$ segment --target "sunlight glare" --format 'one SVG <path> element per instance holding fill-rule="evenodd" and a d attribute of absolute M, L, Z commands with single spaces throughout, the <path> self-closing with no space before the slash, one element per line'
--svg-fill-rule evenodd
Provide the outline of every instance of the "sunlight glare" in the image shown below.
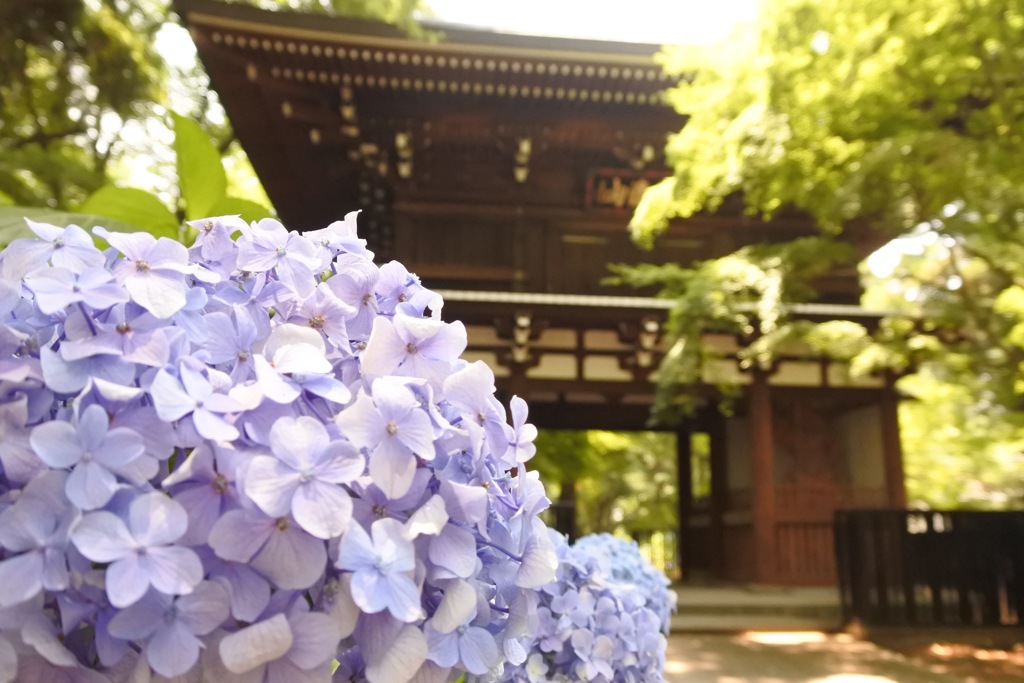
<path fill-rule="evenodd" d="M 892 276 L 904 256 L 919 256 L 925 253 L 926 246 L 933 243 L 937 237 L 934 231 L 929 230 L 922 232 L 916 232 L 906 236 L 893 239 L 869 255 L 866 260 L 866 264 L 870 272 L 876 277 L 883 279 Z"/>
<path fill-rule="evenodd" d="M 842 673 L 829 675 L 823 678 L 815 678 L 807 683 L 901 683 L 897 680 L 889 677 L 866 674 L 848 673 Z"/>
<path fill-rule="evenodd" d="M 662 44 L 714 44 L 726 38 L 738 24 L 752 22 L 756 13 L 756 0 L 720 0 L 712 3 L 677 0 L 633 0 L 621 3 L 597 3 L 581 0 L 519 0 L 514 11 L 509 11 L 507 5 L 476 0 L 426 0 L 432 15 L 442 21 L 512 33 Z"/>
<path fill-rule="evenodd" d="M 828 637 L 821 631 L 761 632 L 750 631 L 742 634 L 743 639 L 756 643 L 767 645 L 793 645 L 824 642 Z"/>
<path fill-rule="evenodd" d="M 155 36 L 155 46 L 157 50 L 170 66 L 185 69 L 192 68 L 195 64 L 197 57 L 197 51 L 189 33 L 185 28 L 177 24 L 168 22 L 161 25 Z"/>

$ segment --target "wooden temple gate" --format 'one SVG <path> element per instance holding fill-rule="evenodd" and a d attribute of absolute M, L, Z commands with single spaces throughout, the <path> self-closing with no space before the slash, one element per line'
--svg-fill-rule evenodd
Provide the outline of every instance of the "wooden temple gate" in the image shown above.
<path fill-rule="evenodd" d="M 723 255 L 749 243 L 780 241 L 817 231 L 805 215 L 782 215 L 768 223 L 743 215 L 740 201 L 728 201 L 719 212 L 674 222 L 653 252 L 633 246 L 624 228 L 645 186 L 667 173 L 662 149 L 686 120 L 668 107 L 662 92 L 673 83 L 654 62 L 657 46 L 505 35 L 447 27 L 440 42 L 415 41 L 382 24 L 277 12 L 201 0 L 175 2 L 236 132 L 285 224 L 294 229 L 320 228 L 355 208 L 379 262 L 397 258 L 445 297 L 444 318 L 463 320 L 469 332 L 468 357 L 483 359 L 494 369 L 502 396 L 521 395 L 529 401 L 532 419 L 540 428 L 644 430 L 653 398 L 652 377 L 665 349 L 660 333 L 668 302 L 601 285 L 608 262 L 677 262 L 686 264 Z M 797 354 L 768 371 L 743 372 L 735 358 L 741 341 L 709 333 L 704 342 L 720 347 L 727 359 L 706 378 L 707 405 L 678 431 L 681 566 L 730 579 L 789 584 L 834 584 L 831 513 L 840 506 L 902 506 L 903 496 L 895 396 L 888 378 L 853 381 L 843 365 Z M 821 279 L 821 301 L 793 311 L 810 319 L 876 320 L 856 305 L 860 291 L 854 268 Z M 692 498 L 689 444 L 692 431 L 710 435 L 711 495 L 699 501 Z M 715 409 L 714 379 L 726 377 L 742 385 L 744 395 L 728 418 Z M 879 244 L 870 234 L 846 235 L 864 256 Z"/>

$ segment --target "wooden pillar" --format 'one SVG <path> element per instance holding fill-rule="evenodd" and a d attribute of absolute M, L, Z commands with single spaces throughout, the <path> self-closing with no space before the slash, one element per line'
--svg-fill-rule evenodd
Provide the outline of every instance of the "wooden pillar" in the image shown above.
<path fill-rule="evenodd" d="M 709 452 L 711 484 L 709 507 L 709 517 L 711 536 L 709 567 L 715 577 L 724 578 L 725 572 L 725 537 L 724 514 L 728 504 L 728 457 L 725 416 L 714 408 L 707 419 L 710 453 Z"/>
<path fill-rule="evenodd" d="M 692 480 L 691 437 L 690 427 L 688 423 L 676 431 L 677 479 L 677 516 L 678 520 L 677 555 L 681 578 L 686 579 L 690 577 L 692 548 L 690 530 L 690 519 L 693 502 Z"/>
<path fill-rule="evenodd" d="M 751 507 L 754 545 L 755 581 L 770 583 L 775 579 L 777 563 L 774 458 L 774 444 L 771 393 L 768 381 L 769 373 L 756 368 L 748 393 L 752 444 L 752 494 Z"/>
<path fill-rule="evenodd" d="M 566 535 L 571 543 L 578 539 L 575 481 L 568 479 L 562 481 L 560 495 L 554 506 L 554 523 L 556 531 Z"/>
<path fill-rule="evenodd" d="M 899 400 L 891 378 L 887 378 L 886 385 L 879 404 L 883 445 L 883 455 L 888 504 L 893 507 L 906 508 L 905 478 L 904 474 L 899 426 L 898 409 Z"/>

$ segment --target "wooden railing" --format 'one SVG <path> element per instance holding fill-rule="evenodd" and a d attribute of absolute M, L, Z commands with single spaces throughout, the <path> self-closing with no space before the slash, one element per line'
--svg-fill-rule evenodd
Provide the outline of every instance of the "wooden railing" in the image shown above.
<path fill-rule="evenodd" d="M 840 510 L 835 517 L 836 555 L 844 620 L 879 626 L 1019 626 L 1024 624 L 1024 512 L 926 511 L 886 510 Z"/>

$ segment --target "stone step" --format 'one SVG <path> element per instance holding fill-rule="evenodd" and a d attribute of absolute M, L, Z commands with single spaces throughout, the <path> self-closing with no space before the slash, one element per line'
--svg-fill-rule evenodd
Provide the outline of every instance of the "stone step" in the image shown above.
<path fill-rule="evenodd" d="M 813 630 L 836 631 L 841 625 L 839 594 L 834 588 L 802 588 L 736 585 L 724 586 L 698 586 L 682 584 L 673 587 L 677 593 L 677 612 L 672 619 L 672 631 L 677 633 L 692 632 L 734 632 L 752 630 L 773 630 L 788 631 Z"/>
<path fill-rule="evenodd" d="M 838 613 L 833 617 L 805 617 L 783 614 L 687 614 L 673 614 L 671 621 L 671 633 L 734 633 L 748 631 L 815 631 L 834 632 L 840 630 L 841 622 Z"/>

